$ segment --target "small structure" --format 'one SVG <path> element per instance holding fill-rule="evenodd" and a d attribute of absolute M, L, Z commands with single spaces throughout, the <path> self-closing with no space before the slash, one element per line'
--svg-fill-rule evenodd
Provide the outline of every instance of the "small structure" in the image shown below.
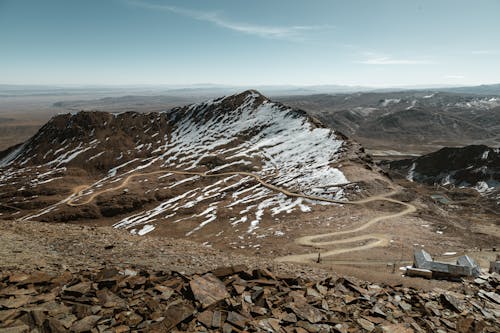
<path fill-rule="evenodd" d="M 441 194 L 432 194 L 431 197 L 435 202 L 440 203 L 446 205 L 450 204 L 450 199 L 449 199 L 445 196 Z"/>
<path fill-rule="evenodd" d="M 414 263 L 413 267 L 408 267 L 406 271 L 406 276 L 415 276 L 427 278 L 440 278 L 451 279 L 472 276 L 480 276 L 480 266 L 470 257 L 466 255 L 458 258 L 456 264 L 447 263 L 434 261 L 429 253 L 421 249 L 414 250 Z"/>

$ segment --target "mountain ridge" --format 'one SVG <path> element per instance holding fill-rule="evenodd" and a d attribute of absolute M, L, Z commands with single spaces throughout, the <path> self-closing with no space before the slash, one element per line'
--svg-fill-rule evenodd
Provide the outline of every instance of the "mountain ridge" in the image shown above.
<path fill-rule="evenodd" d="M 497 145 L 500 141 L 499 131 L 500 115 L 500 100 L 498 96 L 464 95 L 433 91 L 416 91 L 385 93 L 370 93 L 284 97 L 279 100 L 289 105 L 306 110 L 326 124 L 337 129 L 373 150 L 384 149 L 391 149 L 407 153 L 425 153 L 433 151 L 437 147 L 479 144 Z"/>
<path fill-rule="evenodd" d="M 496 199 L 500 199 L 500 148 L 495 148 L 482 145 L 470 145 L 463 147 L 456 148 L 450 147 L 446 147 L 432 153 L 413 158 L 386 162 L 390 169 L 409 180 L 430 185 L 436 185 L 469 188 L 474 189 L 483 195 Z"/>
<path fill-rule="evenodd" d="M 198 232 L 201 228 L 217 234 L 229 228 L 256 237 L 261 235 L 261 225 L 265 224 L 268 234 L 288 214 L 295 212 L 300 216 L 325 205 L 299 197 L 293 198 L 255 182 L 256 177 L 268 183 L 294 192 L 337 200 L 345 200 L 346 196 L 363 196 L 364 189 L 371 188 L 378 192 L 390 181 L 377 172 L 360 145 L 327 127 L 304 111 L 290 108 L 272 101 L 255 91 L 250 90 L 243 93 L 210 100 L 158 113 L 144 113 L 128 112 L 113 114 L 94 111 L 55 116 L 37 134 L 22 145 L 10 150 L 1 161 L 3 175 L 0 179 L 0 195 L 7 205 L 15 207 L 23 206 L 31 211 L 24 219 L 61 222 L 98 220 L 142 234 L 161 228 L 174 232 L 203 238 L 209 236 Z M 374 183 L 365 179 L 353 180 L 353 174 L 365 174 L 381 180 Z M 91 196 L 100 193 L 96 198 L 83 205 L 70 205 Z M 129 183 L 117 187 L 128 176 L 138 174 Z M 200 176 L 207 172 L 221 175 L 218 179 Z M 21 199 L 34 196 L 29 205 Z M 353 167 L 362 172 L 349 172 Z M 19 192 L 16 184 L 24 184 Z M 251 172 L 255 177 L 250 177 L 244 173 Z"/>

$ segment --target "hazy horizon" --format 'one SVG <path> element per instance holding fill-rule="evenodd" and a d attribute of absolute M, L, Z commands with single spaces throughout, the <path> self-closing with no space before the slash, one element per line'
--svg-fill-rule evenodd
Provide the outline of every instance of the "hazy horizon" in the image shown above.
<path fill-rule="evenodd" d="M 157 86 L 185 87 L 203 85 L 238 87 L 282 86 L 297 87 L 333 85 L 384 88 L 469 86 L 498 83 L 500 79 L 500 21 L 497 14 L 500 10 L 500 1 L 490 0 L 478 2 L 463 0 L 425 0 L 406 2 L 395 0 L 367 1 L 288 1 L 285 7 L 282 1 L 256 1 L 250 4 L 226 0 L 203 2 L 191 0 L 150 0 L 68 1 L 0 0 L 0 39 L 3 45 L 0 66 L 0 84 L 59 86 Z"/>

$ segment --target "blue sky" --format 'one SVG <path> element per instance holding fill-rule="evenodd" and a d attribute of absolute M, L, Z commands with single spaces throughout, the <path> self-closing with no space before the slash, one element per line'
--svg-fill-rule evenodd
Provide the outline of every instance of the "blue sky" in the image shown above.
<path fill-rule="evenodd" d="M 164 84 L 183 85 L 199 83 L 238 85 L 313 85 L 332 84 L 378 86 L 447 84 L 452 85 L 494 83 L 500 82 L 500 0 L 494 0 L 302 0 L 267 0 L 263 1 L 217 0 L 207 1 L 197 0 L 0 0 L 0 84 Z"/>

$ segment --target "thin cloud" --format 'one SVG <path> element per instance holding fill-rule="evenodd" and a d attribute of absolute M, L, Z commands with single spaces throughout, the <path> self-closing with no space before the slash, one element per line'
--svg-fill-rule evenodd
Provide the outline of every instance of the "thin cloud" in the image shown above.
<path fill-rule="evenodd" d="M 445 78 L 450 79 L 463 79 L 466 77 L 462 75 L 446 75 Z"/>
<path fill-rule="evenodd" d="M 436 63 L 428 60 L 406 59 L 402 59 L 387 57 L 373 57 L 375 58 L 371 58 L 357 62 L 359 63 L 367 65 L 418 65 L 432 64 Z"/>
<path fill-rule="evenodd" d="M 174 6 L 154 4 L 144 2 L 128 0 L 129 4 L 152 10 L 156 10 L 165 11 L 184 16 L 200 21 L 208 22 L 222 28 L 250 35 L 274 39 L 300 40 L 304 38 L 306 32 L 323 30 L 332 28 L 332 26 L 326 25 L 309 25 L 305 26 L 301 25 L 287 26 L 265 26 L 233 21 L 223 18 L 220 13 L 215 11 L 207 12 L 193 10 Z"/>

